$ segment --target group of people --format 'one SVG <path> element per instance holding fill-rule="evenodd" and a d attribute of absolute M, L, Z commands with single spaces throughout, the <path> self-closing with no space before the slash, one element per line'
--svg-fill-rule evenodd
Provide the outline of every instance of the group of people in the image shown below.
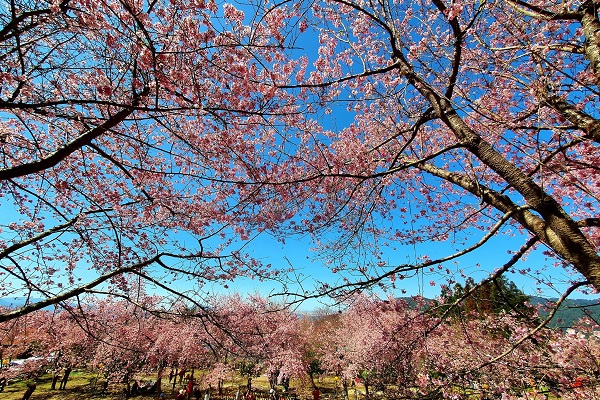
<path fill-rule="evenodd" d="M 170 384 L 172 384 L 173 390 L 176 394 L 175 400 L 211 400 L 212 387 L 210 384 L 207 389 L 202 389 L 192 374 L 186 374 L 186 370 L 171 369 L 168 375 Z M 235 400 L 257 400 L 257 393 L 252 387 L 250 378 L 243 394 L 239 388 L 235 396 Z M 280 395 L 278 391 L 272 388 L 269 392 L 269 400 L 280 400 Z M 131 390 L 132 394 L 136 394 L 140 386 L 137 380 Z M 316 388 L 313 392 L 313 400 L 319 400 L 320 391 Z M 164 398 L 164 394 L 160 392 L 159 399 Z M 179 383 L 180 388 L 178 391 L 174 390 Z M 295 394 L 289 397 L 295 399 Z M 261 400 L 266 400 L 261 397 Z"/>
<path fill-rule="evenodd" d="M 202 391 L 199 386 L 200 385 L 194 385 L 192 389 L 188 388 L 189 389 L 180 389 L 176 397 L 176 400 L 191 400 L 193 395 L 193 399 L 198 400 L 202 397 Z M 205 400 L 208 400 L 210 396 L 207 391 L 204 397 Z"/>
<path fill-rule="evenodd" d="M 53 372 L 53 376 L 51 385 L 51 389 L 56 389 L 56 384 L 59 380 L 60 381 L 59 388 L 59 390 L 65 389 L 68 381 L 69 376 L 72 371 L 72 369 L 69 365 L 61 370 L 60 368 L 55 369 Z"/>
<path fill-rule="evenodd" d="M 148 393 L 148 392 L 152 393 L 154 388 L 154 382 L 150 380 L 149 380 L 145 383 L 144 383 L 137 380 L 132 384 L 131 391 L 131 395 L 134 396 L 144 393 Z"/>
<path fill-rule="evenodd" d="M 72 367 L 68 366 L 63 369 L 58 368 L 51 372 L 53 373 L 51 389 L 56 389 L 56 385 L 60 380 L 59 390 L 65 389 L 68 381 L 69 376 L 72 371 Z M 27 388 L 23 395 L 22 400 L 29 400 L 35 390 L 37 386 L 35 382 L 31 382 L 26 385 Z M 0 392 L 2 392 L 7 383 L 6 378 L 2 377 L 0 380 Z"/>
<path fill-rule="evenodd" d="M 186 387 L 179 390 L 176 396 L 176 400 L 211 400 L 212 387 L 210 385 L 204 392 L 192 377 L 189 375 L 186 377 L 187 381 Z M 239 390 L 235 396 L 235 400 L 257 400 L 256 395 L 253 389 L 249 387 L 242 397 Z M 173 378 L 173 383 L 177 380 L 176 376 L 170 373 L 170 383 Z M 270 400 L 279 400 L 278 397 L 271 396 Z"/>
<path fill-rule="evenodd" d="M 169 375 L 169 382 L 173 384 L 173 389 L 174 391 L 177 381 L 177 377 L 179 377 L 179 383 L 182 384 L 185 375 L 186 382 L 185 387 L 179 390 L 176 396 L 176 400 L 193 400 L 191 399 L 199 400 L 203 397 L 204 400 L 210 400 L 210 393 L 212 388 L 210 386 L 204 393 L 204 398 L 203 396 L 203 392 L 199 385 L 196 381 L 191 374 L 185 374 L 186 370 L 182 370 L 177 373 L 171 368 Z"/>

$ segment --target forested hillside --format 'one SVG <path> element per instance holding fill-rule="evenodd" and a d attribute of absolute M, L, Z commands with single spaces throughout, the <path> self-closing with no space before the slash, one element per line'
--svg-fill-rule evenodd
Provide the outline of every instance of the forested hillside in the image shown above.
<path fill-rule="evenodd" d="M 567 299 L 559 308 L 549 325 L 552 327 L 560 327 L 564 329 L 571 327 L 577 321 L 586 316 L 590 317 L 596 321 L 600 321 L 600 304 L 598 300 L 578 299 Z M 556 299 L 549 299 L 533 296 L 530 301 L 532 305 L 547 304 L 556 301 Z M 542 307 L 539 311 L 540 316 L 545 317 L 549 314 L 550 310 L 548 308 Z"/>

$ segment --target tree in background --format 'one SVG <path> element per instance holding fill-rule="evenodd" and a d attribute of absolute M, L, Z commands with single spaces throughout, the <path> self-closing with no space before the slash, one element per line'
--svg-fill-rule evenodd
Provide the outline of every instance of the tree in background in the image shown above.
<path fill-rule="evenodd" d="M 510 281 L 503 275 L 491 281 L 488 281 L 478 286 L 472 277 L 466 279 L 464 287 L 460 283 L 456 283 L 451 290 L 444 286 L 439 300 L 442 305 L 438 308 L 442 311 L 447 311 L 451 306 L 456 308 L 451 312 L 454 314 L 472 314 L 482 315 L 497 314 L 501 312 L 514 312 L 526 317 L 532 317 L 535 311 L 533 307 L 529 305 L 530 297 L 526 295 L 518 288 L 514 282 Z"/>
<path fill-rule="evenodd" d="M 330 330 L 324 331 L 324 337 L 318 340 L 323 343 L 321 363 L 324 369 L 339 376 L 343 381 L 354 382 L 357 378 L 364 386 L 366 395 L 372 394 L 372 390 L 382 390 L 391 385 L 398 388 L 400 395 L 407 395 L 415 386 L 416 377 L 419 369 L 418 354 L 422 351 L 428 331 L 435 325 L 436 320 L 423 313 L 418 308 L 410 308 L 405 300 L 388 299 L 384 301 L 357 295 L 350 303 L 347 310 L 340 317 L 339 323 L 331 324 Z"/>
<path fill-rule="evenodd" d="M 246 298 L 236 295 L 218 298 L 214 306 L 218 313 L 218 325 L 227 335 L 228 362 L 233 366 L 241 366 L 249 381 L 260 372 L 266 373 L 272 386 L 280 384 L 288 387 L 290 379 L 306 375 L 306 367 L 302 351 L 305 347 L 305 338 L 300 331 L 300 317 L 279 303 L 274 302 L 265 297 L 255 294 Z"/>
<path fill-rule="evenodd" d="M 110 383 L 121 382 L 129 387 L 131 382 L 136 379 L 136 374 L 157 368 L 150 351 L 159 333 L 160 320 L 152 315 L 146 312 L 144 308 L 123 300 L 109 299 L 96 301 L 94 305 L 93 317 L 85 316 L 91 329 L 88 334 L 95 340 L 94 354 L 92 358 L 92 365 L 97 367 L 105 377 L 105 390 Z"/>
<path fill-rule="evenodd" d="M 600 339 L 598 335 L 599 324 L 587 318 L 583 318 L 563 335 L 559 335 L 550 345 L 550 350 L 553 362 L 559 367 L 549 376 L 565 388 L 573 389 L 564 391 L 564 398 L 592 398 L 597 396 L 596 385 L 600 376 L 599 360 L 600 348 Z"/>
<path fill-rule="evenodd" d="M 365 388 L 366 394 L 373 394 L 374 389 L 391 398 L 451 398 L 466 399 L 476 395 L 491 398 L 503 396 L 508 399 L 517 399 L 523 396 L 543 396 L 550 393 L 565 398 L 597 397 L 598 385 L 597 367 L 598 353 L 594 353 L 599 342 L 597 336 L 599 327 L 589 319 L 581 322 L 585 325 L 566 333 L 558 329 L 543 328 L 532 330 L 532 323 L 515 312 L 500 312 L 496 314 L 472 312 L 471 318 L 453 318 L 441 320 L 435 315 L 410 306 L 403 300 L 382 300 L 359 297 L 339 317 L 340 324 L 330 324 L 332 330 L 315 340 L 322 343 L 322 365 L 329 372 L 351 382 L 358 378 Z"/>
<path fill-rule="evenodd" d="M 422 359 L 425 366 L 419 373 L 419 385 L 425 393 L 439 392 L 448 397 L 457 392 L 465 397 L 476 392 L 485 397 L 510 396 L 521 396 L 525 393 L 543 388 L 555 391 L 557 382 L 548 379 L 547 373 L 555 371 L 547 346 L 553 338 L 560 336 L 558 332 L 545 330 L 527 339 L 531 326 L 519 319 L 505 313 L 495 315 L 483 314 L 479 318 L 463 319 L 456 319 L 449 323 L 441 325 L 429 335 L 423 348 Z"/>
<path fill-rule="evenodd" d="M 51 312 L 41 311 L 19 318 L 39 321 L 37 329 L 15 331 L 14 349 L 20 349 L 23 343 L 36 351 L 28 362 L 2 370 L 2 375 L 11 379 L 35 377 L 52 368 L 58 360 L 63 363 L 69 361 L 74 370 L 85 370 L 99 374 L 101 383 L 123 385 L 132 380 L 155 373 L 159 380 L 166 366 L 176 367 L 186 375 L 196 373 L 203 386 L 237 378 L 248 372 L 277 378 L 273 385 L 286 387 L 288 378 L 297 378 L 308 383 L 308 363 L 304 349 L 311 347 L 323 371 L 339 378 L 343 388 L 348 389 L 359 379 L 358 389 L 372 395 L 377 391 L 390 398 L 449 398 L 466 399 L 475 395 L 513 399 L 548 394 L 562 398 L 596 398 L 598 391 L 599 339 L 600 326 L 586 318 L 567 332 L 558 329 L 540 328 L 532 332 L 530 324 L 515 313 L 482 314 L 478 317 L 442 319 L 426 311 L 421 299 L 417 299 L 417 308 L 403 300 L 389 299 L 385 300 L 360 295 L 353 298 L 346 309 L 334 314 L 303 317 L 301 323 L 293 323 L 300 317 L 277 309 L 277 304 L 258 297 L 231 299 L 240 314 L 232 315 L 233 309 L 221 298 L 212 309 L 215 318 L 241 325 L 239 329 L 206 331 L 197 318 L 170 318 L 149 313 L 125 300 L 97 300 L 98 307 L 75 318 L 76 310 Z M 59 325 L 72 331 L 61 339 L 56 333 Z M 66 358 L 69 349 L 81 349 L 76 357 Z M 241 364 L 252 367 L 247 371 L 240 369 Z M 0 324 L 3 329 L 15 320 Z M 14 350 L 6 343 L 6 352 Z M 206 324 L 213 330 L 217 324 Z"/>

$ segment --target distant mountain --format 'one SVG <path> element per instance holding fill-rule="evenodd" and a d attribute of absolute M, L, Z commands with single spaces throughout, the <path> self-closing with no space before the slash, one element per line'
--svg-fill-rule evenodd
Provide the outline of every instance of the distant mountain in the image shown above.
<path fill-rule="evenodd" d="M 574 323 L 586 316 L 590 317 L 600 324 L 600 299 L 568 299 L 563 302 L 554 316 L 548 325 L 548 327 L 566 329 L 572 327 Z M 531 305 L 535 306 L 551 304 L 557 301 L 557 298 L 546 298 L 535 296 L 529 296 Z M 417 303 L 411 297 L 401 297 L 401 299 L 406 301 L 409 307 L 414 308 Z M 547 317 L 550 312 L 550 308 L 540 307 L 539 315 L 543 318 Z M 426 303 L 432 299 L 425 299 Z"/>
<path fill-rule="evenodd" d="M 598 299 L 594 300 L 584 299 L 567 299 L 561 305 L 551 321 L 550 320 L 549 326 L 554 327 L 559 327 L 565 329 L 571 327 L 577 321 L 582 318 L 587 316 L 599 322 L 600 322 L 600 304 Z M 540 304 L 544 305 L 548 303 L 557 301 L 559 299 L 549 299 L 535 296 L 531 296 L 530 299 L 531 304 L 535 306 Z M 546 317 L 550 314 L 550 309 L 546 309 L 542 306 L 539 313 L 542 318 Z"/>
<path fill-rule="evenodd" d="M 0 306 L 3 307 L 12 308 L 20 306 L 24 304 L 25 299 L 23 298 L 10 298 L 6 297 L 4 298 L 0 298 Z"/>
<path fill-rule="evenodd" d="M 28 298 L 24 297 L 2 297 L 4 298 L 0 298 L 0 307 L 13 308 L 15 308 L 22 307 L 28 299 Z M 35 303 L 42 300 L 44 300 L 40 298 L 29 298 L 29 303 Z"/>

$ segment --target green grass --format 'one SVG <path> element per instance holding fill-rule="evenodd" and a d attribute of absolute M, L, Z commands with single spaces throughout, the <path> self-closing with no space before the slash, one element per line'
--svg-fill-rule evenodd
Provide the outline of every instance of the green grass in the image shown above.
<path fill-rule="evenodd" d="M 117 400 L 122 389 L 123 385 L 111 385 L 106 393 L 101 393 L 102 385 L 102 381 L 95 385 L 96 379 L 96 375 L 87 372 L 73 371 L 70 375 L 66 390 L 50 389 L 52 377 L 49 373 L 33 381 L 36 383 L 36 388 L 30 400 L 79 400 L 86 399 L 109 400 Z M 0 395 L 1 400 L 21 400 L 23 395 L 27 388 L 26 385 L 33 380 L 25 380 L 23 381 L 11 381 Z M 139 396 L 134 399 L 143 400 L 156 399 L 158 396 Z M 171 397 L 165 397 L 168 399 L 175 398 L 175 394 Z"/>
<path fill-rule="evenodd" d="M 34 380 L 37 386 L 30 400 L 81 400 L 85 399 L 96 400 L 119 400 L 124 384 L 111 384 L 105 393 L 101 393 L 103 382 L 101 378 L 97 381 L 97 374 L 83 371 L 73 371 L 70 375 L 66 390 L 50 389 L 52 377 L 49 373 Z M 1 400 L 21 400 L 24 393 L 27 389 L 26 385 L 33 380 L 25 380 L 21 381 L 11 381 L 0 395 Z M 241 378 L 225 382 L 225 391 L 234 392 L 238 386 L 245 386 L 247 379 Z M 177 393 L 172 393 L 172 384 L 168 382 L 168 378 L 163 378 L 162 388 L 166 400 L 174 399 Z M 254 388 L 266 392 L 269 387 L 267 379 L 263 376 L 253 379 L 252 383 Z M 304 387 L 305 383 L 298 381 L 292 381 L 292 387 L 296 388 L 299 395 L 303 398 L 309 398 L 309 389 Z M 135 396 L 135 400 L 157 400 L 159 395 Z M 202 382 L 202 373 L 197 371 L 196 377 Z M 139 377 L 144 380 L 157 378 L 154 376 Z M 327 390 L 328 383 L 318 384 Z M 184 387 L 177 384 L 175 392 Z"/>
<path fill-rule="evenodd" d="M 52 376 L 48 374 L 34 380 L 37 386 L 30 400 L 119 400 L 123 385 L 119 384 L 110 385 L 106 393 L 101 392 L 103 380 L 96 382 L 96 374 L 83 371 L 73 371 L 70 375 L 66 390 L 50 390 Z M 0 393 L 0 400 L 21 400 L 27 384 L 32 380 L 23 380 L 25 381 L 12 382 L 4 388 L 4 392 Z M 327 400 L 334 392 L 335 381 L 331 378 L 326 378 L 320 382 L 316 382 L 323 394 L 322 399 Z M 309 382 L 293 381 L 292 385 L 301 399 L 312 399 Z M 235 388 L 245 385 L 246 379 L 240 378 L 225 383 L 225 392 L 235 392 Z M 253 387 L 261 391 L 266 392 L 269 386 L 265 376 L 252 379 Z M 163 380 L 162 389 L 165 394 L 165 400 L 175 399 L 176 393 L 172 393 L 172 385 L 167 380 Z M 134 400 L 157 400 L 159 395 L 134 396 Z M 349 399 L 354 400 L 354 390 L 351 389 Z M 151 376 L 140 377 L 145 380 L 155 378 Z M 198 372 L 197 377 L 201 382 L 202 374 Z M 337 395 L 341 397 L 342 391 L 340 387 Z M 176 385 L 176 392 L 183 386 Z M 359 390 L 364 394 L 364 389 L 360 385 Z M 553 400 L 559 400 L 555 396 L 549 396 Z"/>

